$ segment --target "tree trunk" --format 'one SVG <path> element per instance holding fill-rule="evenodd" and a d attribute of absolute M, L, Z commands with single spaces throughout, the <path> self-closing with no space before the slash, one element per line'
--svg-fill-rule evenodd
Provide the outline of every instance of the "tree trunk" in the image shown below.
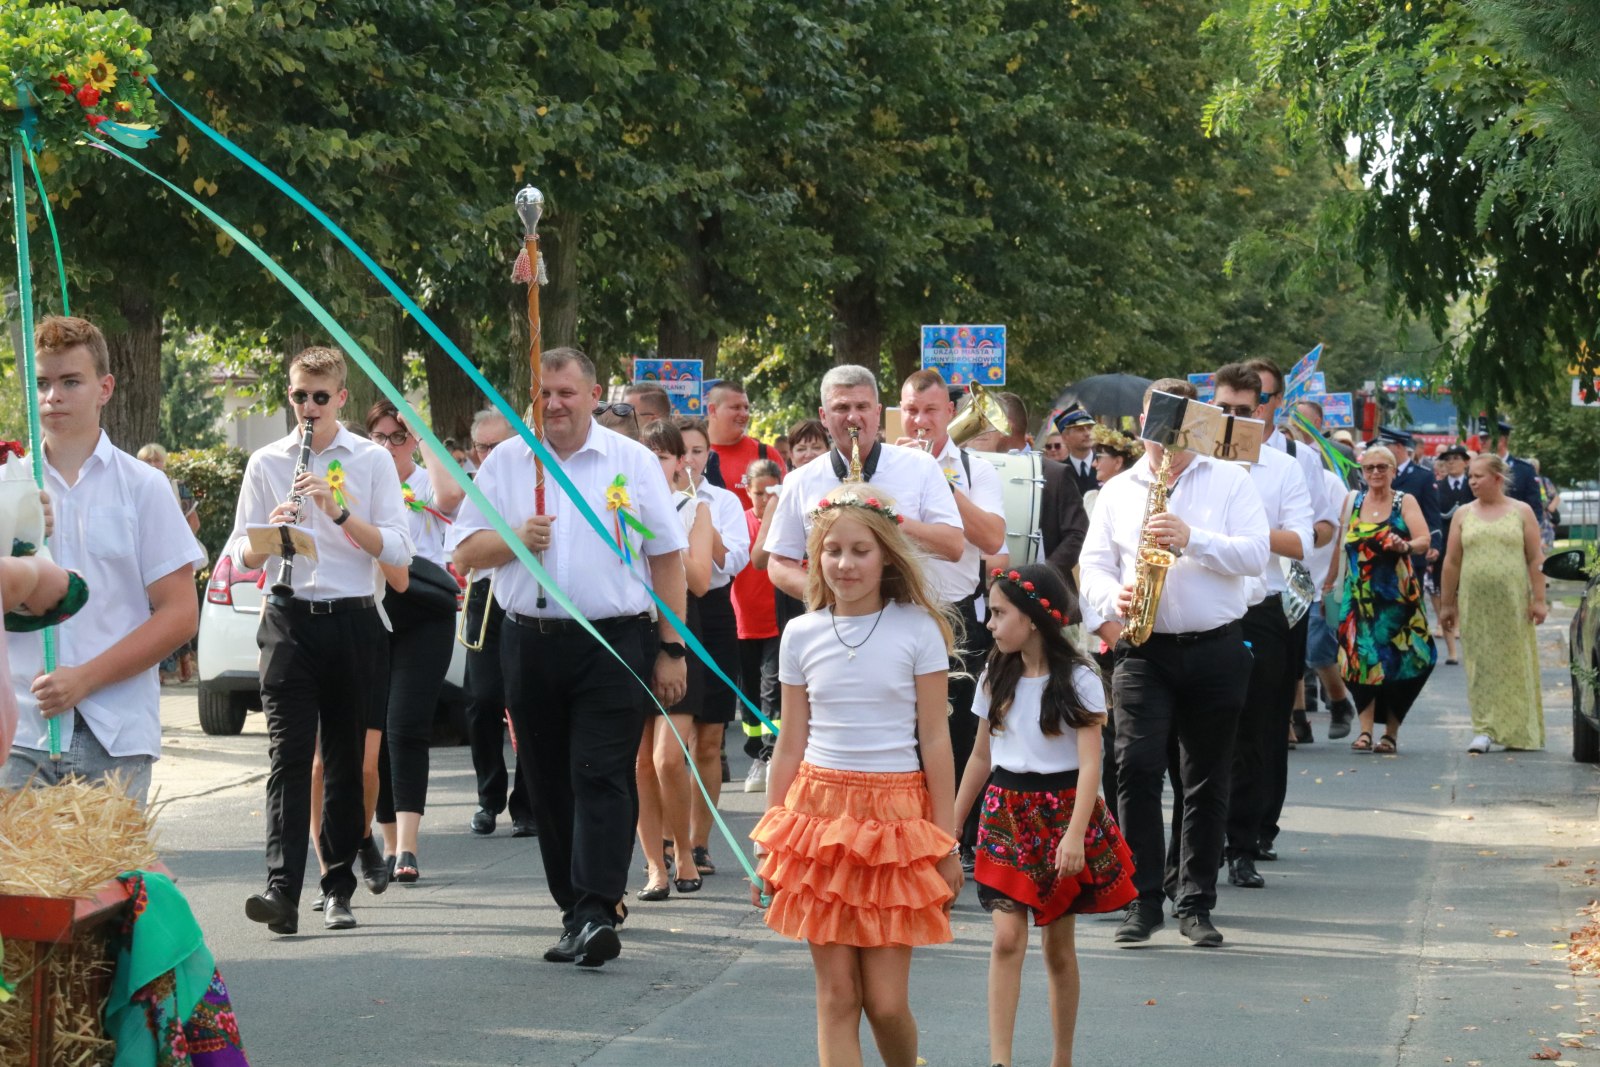
<path fill-rule="evenodd" d="M 399 390 L 405 391 L 403 354 L 410 339 L 410 331 L 405 330 L 405 316 L 400 308 L 374 286 L 368 298 L 368 307 L 372 309 L 358 338 L 363 342 L 366 352 L 381 371 Z M 347 364 L 347 387 L 350 396 L 341 412 L 341 420 L 348 425 L 364 428 L 367 413 L 370 407 L 383 396 L 378 387 L 355 363 L 349 353 L 345 353 Z"/>
<path fill-rule="evenodd" d="M 835 365 L 858 364 L 879 375 L 884 341 L 884 323 L 874 280 L 859 274 L 837 288 L 833 300 L 834 321 L 831 338 Z"/>
<path fill-rule="evenodd" d="M 119 287 L 116 298 L 123 325 L 114 332 L 107 330 L 110 370 L 115 380 L 114 391 L 102 414 L 102 426 L 115 445 L 131 453 L 157 439 L 162 389 L 160 367 L 160 354 L 163 337 L 162 310 L 151 294 L 141 289 Z"/>
<path fill-rule="evenodd" d="M 899 387 L 909 376 L 920 368 L 921 352 L 921 341 L 919 335 L 913 335 L 897 340 L 890 345 L 891 359 L 895 380 L 887 391 L 897 397 L 899 392 Z"/>
<path fill-rule="evenodd" d="M 433 432 L 442 438 L 452 437 L 465 448 L 473 416 L 478 409 L 487 405 L 487 399 L 480 395 L 478 389 L 442 348 L 429 337 L 422 346 L 428 389 L 428 399 Z M 471 361 L 471 331 L 462 324 L 460 312 L 447 302 L 431 315 L 446 335 Z"/>
<path fill-rule="evenodd" d="M 548 282 L 541 293 L 542 349 L 578 345 L 579 297 L 578 260 L 581 215 L 575 211 L 564 211 L 554 215 L 541 238 L 541 247 L 546 263 Z"/>
<path fill-rule="evenodd" d="M 673 274 L 673 282 L 678 291 L 679 307 L 663 309 L 658 319 L 657 358 L 702 360 L 704 379 L 716 378 L 716 358 L 720 337 L 706 322 L 712 305 L 710 263 L 707 246 L 714 236 L 707 225 L 692 220 L 678 234 L 678 255 Z"/>

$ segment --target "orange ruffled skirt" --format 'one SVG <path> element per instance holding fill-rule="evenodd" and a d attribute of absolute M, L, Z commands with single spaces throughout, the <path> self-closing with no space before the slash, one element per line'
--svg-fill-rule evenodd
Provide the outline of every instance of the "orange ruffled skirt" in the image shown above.
<path fill-rule="evenodd" d="M 757 869 L 772 897 L 764 918 L 768 926 L 787 937 L 819 944 L 842 944 L 865 948 L 932 945 L 953 940 L 944 906 L 953 894 L 936 866 L 957 842 L 931 822 L 932 805 L 923 772 L 864 772 L 827 769 L 803 762 L 782 806 L 768 810 L 750 836 L 768 850 Z"/>

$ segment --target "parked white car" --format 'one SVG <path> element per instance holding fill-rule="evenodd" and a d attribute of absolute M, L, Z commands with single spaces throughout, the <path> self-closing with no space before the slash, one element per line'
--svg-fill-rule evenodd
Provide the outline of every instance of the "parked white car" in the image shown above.
<path fill-rule="evenodd" d="M 237 571 L 226 554 L 218 562 L 209 581 L 201 608 L 198 643 L 199 716 L 202 729 L 210 735 L 240 734 L 248 713 L 261 710 L 257 634 L 264 595 L 261 570 Z M 458 740 L 464 740 L 464 679 L 465 651 L 458 641 L 454 647 L 436 719 L 436 734 L 453 732 Z"/>

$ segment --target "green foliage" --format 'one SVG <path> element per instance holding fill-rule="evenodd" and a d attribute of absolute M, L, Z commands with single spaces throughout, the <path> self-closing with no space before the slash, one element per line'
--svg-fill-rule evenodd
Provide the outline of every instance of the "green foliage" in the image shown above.
<path fill-rule="evenodd" d="M 1561 488 L 1600 479 L 1600 409 L 1570 406 L 1568 394 L 1561 393 L 1519 405 L 1515 413 L 1515 429 L 1511 447 L 1517 456 L 1539 458 L 1542 472 Z"/>
<path fill-rule="evenodd" d="M 177 331 L 169 331 L 161 356 L 162 388 L 159 441 L 171 451 L 212 448 L 223 443 L 224 436 L 217 426 L 224 413 L 224 401 L 212 378 L 213 368 L 220 369 L 221 363 L 209 338 L 202 335 L 184 337 Z"/>
<path fill-rule="evenodd" d="M 195 494 L 200 522 L 199 538 L 213 564 L 226 544 L 233 525 L 248 453 L 240 449 L 220 445 L 214 447 L 169 453 L 166 471 L 170 477 L 187 485 Z"/>

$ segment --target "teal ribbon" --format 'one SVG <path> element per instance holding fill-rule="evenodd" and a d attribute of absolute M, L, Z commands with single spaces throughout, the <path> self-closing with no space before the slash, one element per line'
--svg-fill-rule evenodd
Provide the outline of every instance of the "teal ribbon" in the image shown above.
<path fill-rule="evenodd" d="M 32 284 L 26 216 L 23 166 L 25 133 L 20 132 L 10 149 L 14 227 L 17 262 L 21 344 L 20 354 L 22 391 L 26 400 L 31 466 L 35 484 L 42 491 L 44 487 L 44 451 L 38 393 L 36 386 L 37 374 L 34 333 Z M 54 626 L 48 626 L 42 632 L 45 674 L 53 672 L 57 665 L 57 634 Z M 46 718 L 49 753 L 52 760 L 59 761 L 62 754 L 61 724 L 57 716 Z"/>
<path fill-rule="evenodd" d="M 104 140 L 90 135 L 89 142 L 172 191 L 254 258 L 307 309 L 403 416 L 404 424 L 416 431 L 439 461 L 554 602 L 564 610 L 635 678 L 665 716 L 666 712 L 647 684 L 567 597 L 512 528 L 456 462 L 422 417 L 349 333 L 300 283 L 239 229 L 189 193 Z M 752 882 L 758 878 L 739 843 L 711 801 L 709 791 L 696 770 L 695 777 L 720 831 Z M 570 493 L 574 500 L 583 499 L 575 492 Z M 689 748 L 678 736 L 687 755 Z"/>
<path fill-rule="evenodd" d="M 512 407 L 416 302 L 330 217 L 285 180 L 173 99 L 152 75 L 146 83 L 192 125 L 302 209 L 334 236 L 451 358 L 503 416 L 544 465 L 594 531 L 626 563 L 626 546 L 619 546 L 604 520 L 587 502 L 553 455 L 522 420 L 519 411 Z M 681 618 L 666 605 L 647 582 L 641 582 L 661 613 L 677 630 L 685 643 L 715 676 L 721 680 L 756 717 L 776 735 L 780 730 L 722 669 Z M 554 587 L 541 580 L 547 589 Z"/>
<path fill-rule="evenodd" d="M 1297 410 L 1290 412 L 1290 419 L 1311 436 L 1316 443 L 1321 453 L 1330 464 L 1333 470 L 1346 480 L 1356 470 L 1356 464 L 1347 457 L 1303 415 Z"/>

